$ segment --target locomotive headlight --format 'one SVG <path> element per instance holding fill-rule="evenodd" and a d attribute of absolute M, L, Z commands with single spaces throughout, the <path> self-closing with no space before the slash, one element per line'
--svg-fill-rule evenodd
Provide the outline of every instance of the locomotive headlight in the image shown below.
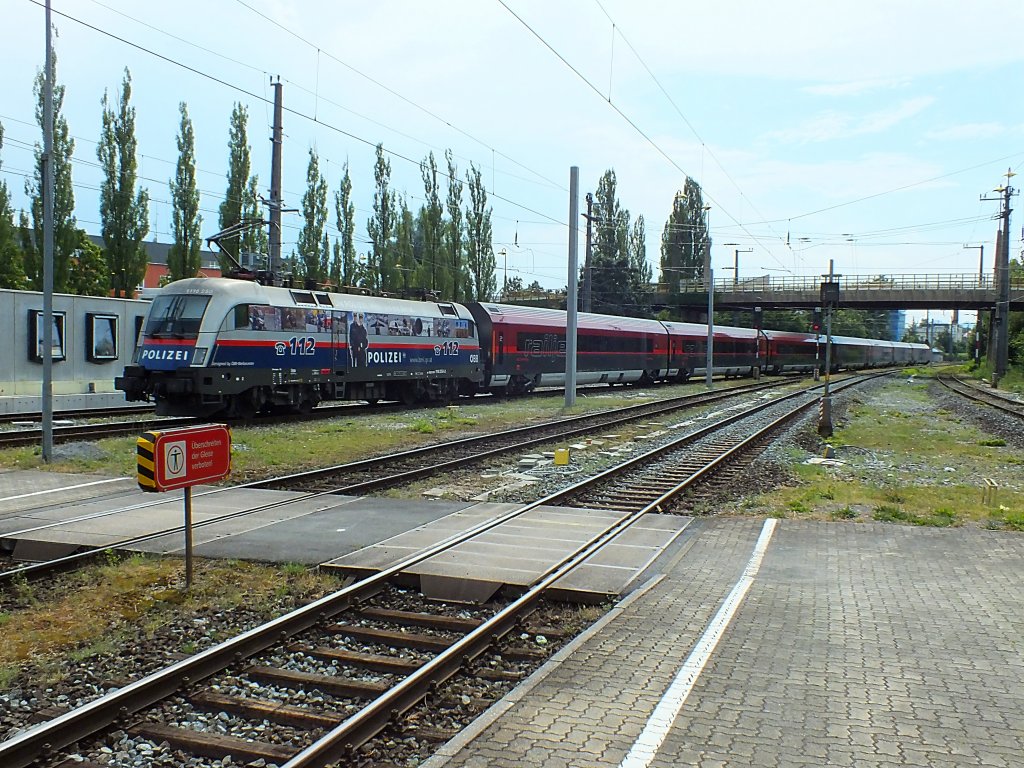
<path fill-rule="evenodd" d="M 192 361 L 190 365 L 194 367 L 202 366 L 204 364 L 208 349 L 206 348 L 197 348 L 194 349 L 194 353 Z"/>

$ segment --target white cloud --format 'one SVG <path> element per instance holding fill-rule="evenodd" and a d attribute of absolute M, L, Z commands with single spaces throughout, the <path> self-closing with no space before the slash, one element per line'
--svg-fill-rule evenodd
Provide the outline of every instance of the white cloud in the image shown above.
<path fill-rule="evenodd" d="M 861 115 L 831 111 L 813 117 L 802 124 L 792 128 L 767 134 L 769 139 L 783 142 L 796 143 L 821 142 L 864 135 L 882 133 L 919 114 L 930 106 L 935 100 L 930 97 L 919 97 L 906 100 L 894 107 L 879 110 Z"/>
<path fill-rule="evenodd" d="M 870 80 L 861 80 L 836 83 L 830 83 L 813 86 L 807 86 L 801 89 L 803 92 L 815 95 L 833 97 L 856 96 L 863 95 L 873 91 L 884 90 L 892 90 L 905 87 L 910 83 L 906 80 L 886 79 L 872 79 Z"/>
<path fill-rule="evenodd" d="M 924 137 L 932 140 L 945 141 L 955 141 L 990 138 L 1003 135 L 1008 132 L 1006 127 L 999 123 L 988 122 L 990 123 L 970 123 L 950 126 L 927 132 Z"/>

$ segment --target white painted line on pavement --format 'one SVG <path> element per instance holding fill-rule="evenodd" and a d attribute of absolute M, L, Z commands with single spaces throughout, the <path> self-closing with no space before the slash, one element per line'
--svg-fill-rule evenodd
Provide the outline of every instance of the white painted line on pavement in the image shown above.
<path fill-rule="evenodd" d="M 120 482 L 129 478 L 112 478 L 68 486 L 62 486 L 44 490 L 17 495 L 0 498 L 0 503 L 7 501 L 52 493 L 114 482 Z"/>
<path fill-rule="evenodd" d="M 778 520 L 773 518 L 766 520 L 751 557 L 738 581 L 713 618 L 652 713 L 644 729 L 627 755 L 620 764 L 619 768 L 648 768 L 664 741 L 703 669 L 738 609 L 758 572 Z"/>

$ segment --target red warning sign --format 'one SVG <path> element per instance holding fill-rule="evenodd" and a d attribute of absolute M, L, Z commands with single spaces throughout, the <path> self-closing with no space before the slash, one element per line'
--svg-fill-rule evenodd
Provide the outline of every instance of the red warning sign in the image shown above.
<path fill-rule="evenodd" d="M 139 455 L 139 484 L 146 490 L 167 491 L 222 479 L 230 473 L 231 457 L 231 434 L 227 425 L 216 424 L 148 432 L 139 439 L 137 448 Z"/>

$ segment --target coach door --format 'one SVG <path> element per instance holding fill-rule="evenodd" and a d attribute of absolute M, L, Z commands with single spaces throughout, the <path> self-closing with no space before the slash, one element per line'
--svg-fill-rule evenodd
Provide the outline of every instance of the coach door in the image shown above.
<path fill-rule="evenodd" d="M 347 332 L 347 313 L 335 311 L 332 316 L 331 333 L 332 368 L 336 375 L 343 375 L 348 365 Z"/>

